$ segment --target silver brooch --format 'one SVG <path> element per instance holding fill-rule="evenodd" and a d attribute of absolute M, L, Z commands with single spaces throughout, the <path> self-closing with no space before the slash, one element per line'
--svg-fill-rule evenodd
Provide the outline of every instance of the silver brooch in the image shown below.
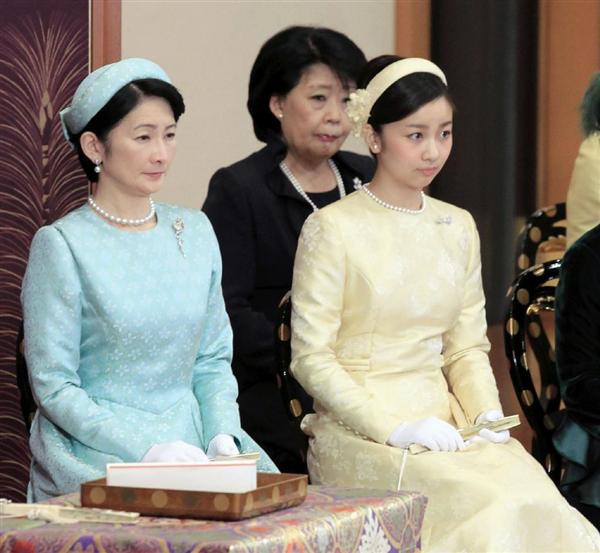
<path fill-rule="evenodd" d="M 178 217 L 173 224 L 173 228 L 175 232 L 175 237 L 181 254 L 185 257 L 185 253 L 183 247 L 183 240 L 182 235 L 184 228 L 184 223 L 183 219 Z"/>
<path fill-rule="evenodd" d="M 435 221 L 436 224 L 448 224 L 448 225 L 452 223 L 452 217 L 450 216 L 441 216 L 435 219 Z"/>
<path fill-rule="evenodd" d="M 363 184 L 362 180 L 358 177 L 354 177 L 353 182 L 353 187 L 356 191 L 357 190 L 361 188 Z"/>

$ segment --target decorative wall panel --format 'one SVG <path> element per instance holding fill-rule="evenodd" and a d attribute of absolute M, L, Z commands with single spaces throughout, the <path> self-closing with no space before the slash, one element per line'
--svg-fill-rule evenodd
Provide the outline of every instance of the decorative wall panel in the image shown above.
<path fill-rule="evenodd" d="M 26 266 L 31 239 L 40 226 L 53 221 L 84 202 L 87 192 L 87 184 L 74 152 L 63 138 L 59 120 L 59 111 L 69 103 L 77 85 L 88 74 L 89 28 L 89 6 L 86 0 L 0 0 L 0 497 L 23 500 L 28 479 L 30 456 L 24 423 L 21 415 L 15 375 L 15 351 L 21 313 L 19 297 L 22 277 Z"/>

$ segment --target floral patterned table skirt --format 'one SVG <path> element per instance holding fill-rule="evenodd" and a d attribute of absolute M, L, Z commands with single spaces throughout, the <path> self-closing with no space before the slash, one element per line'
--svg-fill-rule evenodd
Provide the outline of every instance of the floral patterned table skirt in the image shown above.
<path fill-rule="evenodd" d="M 420 532 L 427 501 L 423 495 L 415 492 L 394 492 L 309 486 L 305 502 L 300 506 L 237 522 L 224 522 L 143 517 L 137 525 L 126 525 L 79 523 L 67 525 L 50 524 L 20 519 L 4 520 L 0 532 L 0 552 L 5 553 L 210 553 L 279 553 L 331 552 L 340 553 L 404 553 L 420 551 Z M 74 494 L 63 497 L 69 504 L 78 504 L 78 496 Z"/>

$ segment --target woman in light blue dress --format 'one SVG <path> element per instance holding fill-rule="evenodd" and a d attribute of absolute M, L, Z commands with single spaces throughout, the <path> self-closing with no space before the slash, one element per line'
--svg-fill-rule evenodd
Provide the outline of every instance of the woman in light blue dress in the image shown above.
<path fill-rule="evenodd" d="M 81 83 L 70 106 L 60 114 L 65 134 L 75 147 L 88 178 L 97 184 L 87 204 L 35 233 L 22 291 L 25 332 L 25 351 L 32 388 L 38 407 L 31 431 L 32 463 L 28 499 L 35 501 L 77 490 L 81 483 L 104 476 L 107 462 L 202 461 L 209 457 L 259 450 L 256 444 L 241 430 L 237 402 L 237 385 L 231 371 L 232 336 L 221 293 L 221 264 L 218 245 L 208 219 L 200 212 L 152 202 L 151 195 L 160 189 L 176 149 L 176 124 L 184 109 L 183 99 L 160 66 L 144 59 L 129 59 L 97 69 Z M 259 470 L 276 471 L 275 466 L 263 452 L 258 464 Z"/>

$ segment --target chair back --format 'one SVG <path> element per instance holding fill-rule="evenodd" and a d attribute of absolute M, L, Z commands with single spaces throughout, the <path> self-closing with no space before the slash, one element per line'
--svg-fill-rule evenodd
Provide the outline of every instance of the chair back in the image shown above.
<path fill-rule="evenodd" d="M 289 420 L 299 427 L 301 421 L 304 415 L 313 411 L 312 399 L 305 391 L 292 375 L 290 371 L 291 355 L 291 314 L 292 308 L 291 291 L 288 291 L 281 300 L 278 307 L 278 321 L 275 339 L 277 362 L 277 384 L 281 394 Z"/>
<path fill-rule="evenodd" d="M 37 406 L 34 400 L 30 386 L 27 366 L 24 354 L 24 330 L 23 323 L 21 323 L 18 334 L 16 352 L 16 376 L 17 384 L 20 394 L 20 402 L 21 410 L 27 431 L 29 433 L 33 419 Z"/>
<path fill-rule="evenodd" d="M 561 257 L 566 247 L 566 204 L 561 202 L 537 210 L 528 217 L 519 235 L 517 242 L 517 249 L 515 275 L 519 275 L 524 270 L 541 262 Z M 538 254 L 545 253 L 548 259 L 538 259 Z"/>
<path fill-rule="evenodd" d="M 527 420 L 534 433 L 532 453 L 556 484 L 560 480 L 561 458 L 553 446 L 552 435 L 555 428 L 555 419 L 560 407 L 560 392 L 555 360 L 555 352 L 542 323 L 541 313 L 545 311 L 554 312 L 555 288 L 554 282 L 559 276 L 561 260 L 553 260 L 524 270 L 516 279 L 508 293 L 509 301 L 504 328 L 505 351 L 510 364 L 510 374 L 517 397 Z M 537 363 L 539 371 L 539 383 L 537 391 L 527 357 L 528 343 Z"/>

